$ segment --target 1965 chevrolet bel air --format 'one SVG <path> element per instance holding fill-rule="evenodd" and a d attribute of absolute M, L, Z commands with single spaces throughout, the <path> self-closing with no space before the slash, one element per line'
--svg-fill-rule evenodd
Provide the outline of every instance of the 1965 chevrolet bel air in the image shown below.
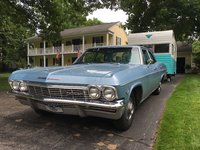
<path fill-rule="evenodd" d="M 110 46 L 106 47 L 97 47 L 88 49 L 75 61 L 73 65 L 65 67 L 58 67 L 36 68 L 16 71 L 11 74 L 9 78 L 9 83 L 11 87 L 11 91 L 21 103 L 32 107 L 37 113 L 42 114 L 49 112 L 64 114 L 78 115 L 83 117 L 86 116 L 94 116 L 112 119 L 116 128 L 123 130 L 127 130 L 132 124 L 134 112 L 137 106 L 151 94 L 159 94 L 161 90 L 161 83 L 166 75 L 166 69 L 165 65 L 156 61 L 152 53 L 144 47 L 136 46 Z"/>

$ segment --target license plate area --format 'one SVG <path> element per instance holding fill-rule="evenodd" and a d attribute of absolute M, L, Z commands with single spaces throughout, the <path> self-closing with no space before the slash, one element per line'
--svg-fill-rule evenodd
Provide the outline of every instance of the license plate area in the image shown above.
<path fill-rule="evenodd" d="M 48 111 L 60 113 L 64 112 L 63 111 L 62 105 L 56 104 L 46 104 L 45 107 Z"/>

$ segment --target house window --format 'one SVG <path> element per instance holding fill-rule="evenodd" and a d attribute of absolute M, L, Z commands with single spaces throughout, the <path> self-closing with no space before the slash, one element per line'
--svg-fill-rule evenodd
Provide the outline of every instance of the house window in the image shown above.
<path fill-rule="evenodd" d="M 46 67 L 48 67 L 48 58 L 46 58 Z"/>
<path fill-rule="evenodd" d="M 159 44 L 155 45 L 155 47 L 154 52 L 157 53 L 169 53 L 169 44 Z"/>
<path fill-rule="evenodd" d="M 66 46 L 68 46 L 72 45 L 71 41 L 66 41 Z"/>
<path fill-rule="evenodd" d="M 93 37 L 93 45 L 96 46 L 102 46 L 104 42 L 103 36 L 96 36 L 98 37 Z"/>
<path fill-rule="evenodd" d="M 29 63 L 32 64 L 34 64 L 34 60 L 31 56 L 29 59 Z"/>
<path fill-rule="evenodd" d="M 74 39 L 73 38 L 72 43 L 74 46 L 74 51 L 79 51 L 81 48 L 82 43 L 82 39 Z"/>
<path fill-rule="evenodd" d="M 121 45 L 121 38 L 120 37 L 116 37 L 116 45 Z"/>
<path fill-rule="evenodd" d="M 44 42 L 40 42 L 40 48 L 44 48 Z M 45 46 L 47 49 L 48 45 L 48 42 L 45 42 Z"/>
<path fill-rule="evenodd" d="M 43 58 L 40 58 L 40 66 L 43 67 L 44 65 L 44 63 Z"/>
<path fill-rule="evenodd" d="M 44 46 L 43 42 L 40 42 L 40 48 L 43 48 Z"/>
<path fill-rule="evenodd" d="M 53 46 L 56 47 L 61 47 L 61 41 L 57 41 L 53 43 Z"/>

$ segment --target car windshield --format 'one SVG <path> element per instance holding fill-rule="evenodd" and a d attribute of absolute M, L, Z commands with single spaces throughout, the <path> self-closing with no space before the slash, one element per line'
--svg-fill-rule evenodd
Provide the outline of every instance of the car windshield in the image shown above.
<path fill-rule="evenodd" d="M 130 64 L 128 63 L 134 64 L 138 64 L 140 63 L 139 52 L 138 48 L 124 47 L 126 48 L 95 48 L 87 50 L 74 64 L 78 64 L 93 63 L 115 63 Z"/>

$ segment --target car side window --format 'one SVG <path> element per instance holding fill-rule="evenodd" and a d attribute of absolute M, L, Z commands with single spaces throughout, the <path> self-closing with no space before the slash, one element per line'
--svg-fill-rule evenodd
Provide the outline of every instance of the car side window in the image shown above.
<path fill-rule="evenodd" d="M 147 64 L 147 62 L 150 58 L 147 51 L 148 50 L 142 49 L 143 57 L 144 64 Z"/>
<path fill-rule="evenodd" d="M 90 63 L 94 61 L 94 53 L 87 51 L 89 52 L 85 52 L 88 54 L 84 56 L 82 62 L 85 63 Z"/>
<path fill-rule="evenodd" d="M 156 61 L 155 57 L 154 56 L 151 51 L 148 51 L 150 57 L 153 61 L 154 64 Z"/>

